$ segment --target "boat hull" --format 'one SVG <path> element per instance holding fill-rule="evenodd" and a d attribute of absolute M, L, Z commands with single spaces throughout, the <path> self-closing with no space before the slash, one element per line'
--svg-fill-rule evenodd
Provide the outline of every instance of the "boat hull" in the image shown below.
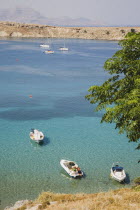
<path fill-rule="evenodd" d="M 113 179 L 119 182 L 123 182 L 125 180 L 126 176 L 124 169 L 122 172 L 114 172 L 111 168 L 111 174 L 110 174 Z"/>
<path fill-rule="evenodd" d="M 32 140 L 37 143 L 41 143 L 42 142 L 44 138 L 44 134 L 42 132 L 35 130 L 39 133 L 38 134 L 37 136 L 34 132 L 35 131 L 31 131 L 29 135 L 31 140 Z"/>
<path fill-rule="evenodd" d="M 44 138 L 42 139 L 37 140 L 35 139 L 31 136 L 30 135 L 30 139 L 35 142 L 39 144 L 40 143 L 42 143 Z"/>
<path fill-rule="evenodd" d="M 43 52 L 46 54 L 54 54 L 54 51 L 46 50 L 48 51 Z"/>
<path fill-rule="evenodd" d="M 75 171 L 73 167 L 70 168 L 68 167 L 69 163 L 74 163 L 74 167 L 79 168 L 77 164 L 75 162 L 66 160 L 62 160 L 61 159 L 60 164 L 62 167 L 69 175 L 70 176 L 73 178 L 82 177 L 83 176 L 83 172 L 81 170 L 80 173 L 75 169 Z"/>
<path fill-rule="evenodd" d="M 49 48 L 49 45 L 44 45 L 46 44 L 42 45 L 44 44 L 40 45 L 40 47 L 45 48 Z"/>
<path fill-rule="evenodd" d="M 68 48 L 64 47 L 59 48 L 60 51 L 68 51 Z"/>

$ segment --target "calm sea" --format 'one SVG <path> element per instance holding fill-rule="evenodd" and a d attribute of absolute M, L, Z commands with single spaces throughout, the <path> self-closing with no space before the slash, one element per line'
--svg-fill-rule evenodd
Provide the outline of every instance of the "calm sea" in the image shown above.
<path fill-rule="evenodd" d="M 1 209 L 8 205 L 14 204 L 15 200 L 34 199 L 43 191 L 50 191 L 58 193 L 91 193 L 124 187 L 128 187 L 132 185 L 132 180 L 136 177 L 140 175 L 140 168 L 137 162 L 139 158 L 139 151 L 135 150 L 136 144 L 128 143 L 128 139 L 123 135 L 119 135 L 113 124 L 100 124 L 102 112 L 98 113 L 94 112 L 95 106 L 90 104 L 84 97 L 88 92 L 88 88 L 93 85 L 100 85 L 108 78 L 108 74 L 103 70 L 103 65 L 106 59 L 112 56 L 119 48 L 118 43 L 111 41 L 101 41 L 72 39 L 66 40 L 66 45 L 69 49 L 68 53 L 57 50 L 64 44 L 62 39 L 54 39 L 50 40 L 40 39 L 0 39 L 0 144 L 0 191 Z M 61 167 L 59 163 L 61 159 L 66 159 L 76 161 L 85 173 L 85 177 L 80 180 L 70 178 Z M 125 168 L 128 175 L 128 179 L 126 184 L 122 185 L 110 179 L 110 168 L 115 161 L 119 161 Z M 40 146 L 30 141 L 29 134 L 31 128 L 36 128 L 42 131 L 45 135 L 44 144 Z M 54 54 L 44 54 L 39 45 L 45 41 L 50 43 Z M 28 97 L 32 94 L 32 98 Z"/>

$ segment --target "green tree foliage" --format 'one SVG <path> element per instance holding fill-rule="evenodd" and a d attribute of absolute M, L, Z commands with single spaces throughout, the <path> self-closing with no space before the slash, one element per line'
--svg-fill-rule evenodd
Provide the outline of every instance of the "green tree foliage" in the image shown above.
<path fill-rule="evenodd" d="M 131 32 L 126 35 L 125 39 L 119 42 L 120 47 L 121 45 L 121 50 L 117 51 L 114 55 L 105 62 L 104 67 L 112 77 L 106 81 L 100 86 L 91 86 L 89 89 L 90 94 L 86 95 L 86 98 L 93 104 L 97 103 L 96 110 L 97 111 L 105 109 L 105 113 L 102 118 L 101 122 L 115 123 L 117 128 L 119 129 L 119 133 L 123 133 L 125 132 L 129 140 L 138 143 L 137 149 L 140 149 L 140 142 L 139 144 L 140 136 L 140 33 Z"/>

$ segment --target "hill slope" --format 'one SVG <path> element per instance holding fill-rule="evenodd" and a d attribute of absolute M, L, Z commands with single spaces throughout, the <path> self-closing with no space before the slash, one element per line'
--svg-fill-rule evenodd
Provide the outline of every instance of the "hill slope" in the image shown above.
<path fill-rule="evenodd" d="M 134 28 L 128 27 L 57 27 L 45 25 L 29 24 L 25 24 L 10 22 L 0 22 L 0 37 L 24 37 L 29 38 L 31 37 L 36 38 L 40 37 L 41 38 L 73 38 L 86 39 L 107 40 L 119 40 L 123 39 L 126 34 L 131 31 L 140 32 L 140 27 L 132 27 Z"/>
<path fill-rule="evenodd" d="M 38 12 L 31 8 L 21 7 L 17 7 L 13 9 L 0 9 L 0 21 L 10 21 L 23 23 L 40 24 L 45 24 L 55 26 L 93 26 L 101 26 L 104 24 L 85 18 L 75 18 L 75 19 L 68 17 L 63 17 L 51 18 L 45 17 Z"/>

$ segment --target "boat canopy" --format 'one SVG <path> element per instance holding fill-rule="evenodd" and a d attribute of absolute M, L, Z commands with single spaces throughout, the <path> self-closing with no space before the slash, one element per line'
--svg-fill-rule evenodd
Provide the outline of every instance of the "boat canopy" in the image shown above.
<path fill-rule="evenodd" d="M 119 166 L 115 166 L 111 168 L 113 169 L 111 170 L 116 171 L 114 170 L 118 171 L 122 171 L 123 169 L 124 168 Z"/>

